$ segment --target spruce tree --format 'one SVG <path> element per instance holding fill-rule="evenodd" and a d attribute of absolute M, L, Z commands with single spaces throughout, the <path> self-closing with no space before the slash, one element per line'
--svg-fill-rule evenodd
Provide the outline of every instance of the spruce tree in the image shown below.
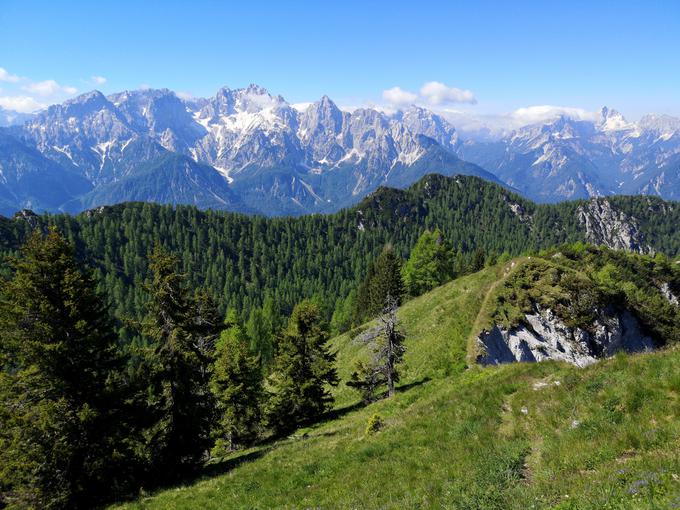
<path fill-rule="evenodd" d="M 146 317 L 142 324 L 141 332 L 147 344 L 138 374 L 144 384 L 143 392 L 144 434 L 147 445 L 147 453 L 152 483 L 180 476 L 195 467 L 207 453 L 210 445 L 210 430 L 214 414 L 212 395 L 208 386 L 208 368 L 212 355 L 211 338 L 218 330 L 218 325 L 212 325 L 216 312 L 206 299 L 196 299 L 186 286 L 186 277 L 177 271 L 178 259 L 157 246 L 151 256 L 150 265 L 153 277 L 146 287 L 149 297 Z"/>
<path fill-rule="evenodd" d="M 116 444 L 124 432 L 118 429 L 117 387 L 123 362 L 118 352 L 113 322 L 104 301 L 96 292 L 93 277 L 78 266 L 72 246 L 53 228 L 45 235 L 36 229 L 21 250 L 19 256 L 11 259 L 12 278 L 2 285 L 0 301 L 0 451 L 0 506 L 45 508 L 88 507 L 112 495 L 124 485 L 123 472 L 116 466 L 131 461 L 125 458 L 124 449 Z"/>
<path fill-rule="evenodd" d="M 397 305 L 401 304 L 404 294 L 404 285 L 401 272 L 402 265 L 401 260 L 395 253 L 391 245 L 387 245 L 371 266 L 365 279 L 360 286 L 357 292 L 355 319 L 357 323 L 375 317 L 381 313 L 390 297 L 396 301 Z"/>
<path fill-rule="evenodd" d="M 486 251 L 481 246 L 474 250 L 472 255 L 472 259 L 470 267 L 470 272 L 475 272 L 480 270 L 484 268 L 486 260 Z"/>
<path fill-rule="evenodd" d="M 235 312 L 231 311 L 225 321 L 225 328 L 216 344 L 213 369 L 211 374 L 210 387 L 218 406 L 218 420 L 213 432 L 215 440 L 213 455 L 223 455 L 232 450 L 251 443 L 257 438 L 261 424 L 262 380 L 259 357 L 252 355 L 248 347 L 248 338 L 238 322 Z"/>
<path fill-rule="evenodd" d="M 290 431 L 300 424 L 307 423 L 317 419 L 332 406 L 333 398 L 327 386 L 339 384 L 335 364 L 336 355 L 330 352 L 328 345 L 329 335 L 318 305 L 307 300 L 295 306 L 288 323 L 278 343 L 278 350 L 269 382 L 272 390 L 269 400 L 267 415 L 269 424 L 278 432 Z"/>
<path fill-rule="evenodd" d="M 404 293 L 404 286 L 401 271 L 402 264 L 401 259 L 397 256 L 392 247 L 388 244 L 376 260 L 375 271 L 370 288 L 370 303 L 369 310 L 372 318 L 381 313 L 391 299 L 398 306 L 401 304 Z"/>
<path fill-rule="evenodd" d="M 375 275 L 375 260 L 369 264 L 366 275 L 357 288 L 356 297 L 352 319 L 352 324 L 361 324 L 367 319 L 372 317 L 370 311 L 372 307 L 371 298 L 371 287 L 372 287 Z"/>

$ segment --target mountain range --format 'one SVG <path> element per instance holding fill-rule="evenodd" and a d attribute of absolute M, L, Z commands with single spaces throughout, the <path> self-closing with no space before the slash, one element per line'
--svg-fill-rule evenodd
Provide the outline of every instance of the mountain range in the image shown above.
<path fill-rule="evenodd" d="M 127 91 L 106 96 L 95 90 L 29 116 L 0 111 L 0 180 L 0 213 L 8 215 L 20 209 L 72 212 L 125 201 L 148 201 L 269 215 L 292 215 L 334 211 L 355 203 L 382 185 L 405 187 L 429 173 L 474 175 L 503 185 L 541 202 L 620 194 L 652 194 L 671 199 L 680 197 L 680 119 L 651 114 L 634 123 L 626 121 L 620 113 L 603 107 L 597 120 L 585 121 L 562 116 L 545 123 L 527 126 L 495 141 L 463 139 L 453 125 L 442 116 L 416 105 L 392 114 L 368 107 L 345 112 L 326 96 L 307 106 L 294 105 L 256 85 L 240 89 L 221 88 L 213 98 L 184 99 L 168 89 Z"/>
<path fill-rule="evenodd" d="M 678 199 L 680 195 L 680 119 L 664 115 L 648 114 L 635 123 L 627 121 L 619 112 L 603 107 L 595 121 L 576 120 L 563 115 L 549 122 L 526 126 L 498 141 L 477 143 L 471 140 L 460 145 L 457 152 L 459 156 L 481 165 L 509 185 L 514 187 L 530 198 L 543 202 L 553 202 L 569 199 L 622 194 L 657 195 L 667 199 Z"/>

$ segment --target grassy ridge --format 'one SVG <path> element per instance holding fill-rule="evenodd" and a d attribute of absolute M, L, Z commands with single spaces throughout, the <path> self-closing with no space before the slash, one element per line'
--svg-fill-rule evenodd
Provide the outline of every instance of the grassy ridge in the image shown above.
<path fill-rule="evenodd" d="M 122 507 L 133 508 L 485 508 L 671 508 L 680 504 L 680 350 L 672 348 L 652 354 L 633 356 L 621 355 L 583 370 L 557 363 L 519 364 L 464 370 L 468 342 L 481 318 L 493 306 L 487 297 L 510 273 L 508 265 L 491 268 L 454 281 L 406 304 L 399 313 L 408 336 L 404 385 L 395 398 L 361 408 L 354 393 L 343 385 L 337 388 L 338 410 L 326 421 L 280 441 L 247 450 L 210 467 L 205 479 L 143 498 Z M 363 348 L 346 335 L 335 339 L 340 375 L 346 380 Z M 385 430 L 366 436 L 367 419 L 378 412 L 386 422 Z"/>

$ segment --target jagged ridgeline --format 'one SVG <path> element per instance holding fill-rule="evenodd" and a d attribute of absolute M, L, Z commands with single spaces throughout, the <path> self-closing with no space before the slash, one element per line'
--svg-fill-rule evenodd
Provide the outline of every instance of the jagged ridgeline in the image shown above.
<path fill-rule="evenodd" d="M 106 293 L 118 317 L 136 317 L 145 299 L 141 286 L 148 274 L 147 254 L 157 242 L 177 254 L 193 286 L 205 288 L 215 295 L 222 309 L 235 308 L 244 318 L 253 307 L 260 307 L 268 296 L 287 314 L 295 303 L 305 297 L 318 297 L 325 305 L 329 317 L 337 300 L 347 295 L 365 275 L 368 266 L 386 243 L 391 243 L 399 255 L 405 258 L 424 229 L 439 228 L 464 260 L 471 260 L 474 250 L 483 250 L 488 260 L 505 252 L 513 256 L 567 242 L 585 241 L 644 253 L 661 252 L 673 257 L 680 253 L 680 206 L 654 197 L 619 197 L 539 206 L 497 185 L 475 177 L 429 175 L 406 190 L 381 188 L 355 207 L 329 215 L 315 215 L 293 218 L 267 218 L 216 211 L 201 211 L 194 207 L 131 203 L 99 208 L 75 216 L 22 214 L 0 221 L 0 243 L 3 257 L 13 252 L 33 228 L 56 224 L 76 245 L 80 257 L 94 269 L 102 291 Z"/>

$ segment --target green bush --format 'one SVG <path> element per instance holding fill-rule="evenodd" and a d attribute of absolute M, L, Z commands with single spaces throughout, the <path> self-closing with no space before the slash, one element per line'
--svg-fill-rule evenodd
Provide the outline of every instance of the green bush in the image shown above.
<path fill-rule="evenodd" d="M 376 433 L 384 428 L 385 424 L 381 416 L 377 414 L 373 414 L 368 420 L 367 425 L 365 432 L 366 435 L 370 435 Z"/>

